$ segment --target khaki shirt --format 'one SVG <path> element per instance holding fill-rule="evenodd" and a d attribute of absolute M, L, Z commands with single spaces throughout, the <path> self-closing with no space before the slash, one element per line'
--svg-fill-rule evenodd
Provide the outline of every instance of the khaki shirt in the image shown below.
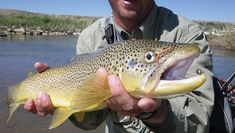
<path fill-rule="evenodd" d="M 212 67 L 212 56 L 206 38 L 198 24 L 188 20 L 184 17 L 178 16 L 168 9 L 161 7 L 157 7 L 156 4 L 146 19 L 138 28 L 141 32 L 142 39 L 154 39 L 162 41 L 190 43 L 197 42 L 202 52 L 200 56 L 192 64 L 187 75 L 189 76 L 195 74 L 197 68 L 201 69 L 205 73 L 207 80 L 205 84 L 196 90 L 188 94 L 174 98 L 168 100 L 168 110 L 166 120 L 163 126 L 152 129 L 148 128 L 141 120 L 134 117 L 126 116 L 122 116 L 108 109 L 87 113 L 84 121 L 80 122 L 76 122 L 76 114 L 69 118 L 74 124 L 83 129 L 93 129 L 100 125 L 105 119 L 107 125 L 106 132 L 115 133 L 120 133 L 131 132 L 136 133 L 143 132 L 141 133 L 150 132 L 160 132 L 181 133 L 185 132 L 189 133 L 193 132 L 202 133 L 209 131 L 209 119 L 213 109 L 214 99 L 214 95 L 212 79 L 213 78 Z M 128 35 L 127 38 L 135 37 L 135 31 L 130 34 L 126 32 L 115 24 L 112 17 L 105 17 L 99 19 L 90 26 L 83 30 L 83 31 L 80 35 L 77 45 L 77 54 L 89 53 L 95 51 L 108 45 L 108 44 L 105 38 L 105 26 L 110 23 L 114 25 L 114 29 L 116 40 L 114 41 L 120 41 L 119 35 L 123 32 Z"/>

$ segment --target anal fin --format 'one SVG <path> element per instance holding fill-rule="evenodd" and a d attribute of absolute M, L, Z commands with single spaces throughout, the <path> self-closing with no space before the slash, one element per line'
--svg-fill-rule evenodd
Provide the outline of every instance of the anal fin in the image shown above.
<path fill-rule="evenodd" d="M 73 114 L 76 119 L 76 120 L 80 122 L 84 120 L 85 116 L 85 112 L 78 112 L 80 113 L 75 113 Z"/>
<path fill-rule="evenodd" d="M 73 111 L 68 108 L 64 108 L 60 107 L 61 108 L 57 108 L 54 113 L 51 123 L 49 127 L 49 129 L 52 129 L 60 125 L 72 114 L 73 114 Z"/>

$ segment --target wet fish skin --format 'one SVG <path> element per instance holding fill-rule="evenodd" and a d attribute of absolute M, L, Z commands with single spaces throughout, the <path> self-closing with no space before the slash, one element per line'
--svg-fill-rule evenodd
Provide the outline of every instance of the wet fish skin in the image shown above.
<path fill-rule="evenodd" d="M 95 76 L 95 72 L 101 67 L 107 68 L 108 74 L 113 74 L 118 76 L 122 82 L 124 87 L 129 94 L 136 97 L 143 97 L 147 96 L 155 98 L 169 98 L 168 95 L 180 95 L 194 90 L 205 82 L 205 77 L 202 73 L 198 78 L 186 83 L 187 87 L 181 86 L 182 81 L 174 83 L 171 87 L 171 81 L 166 81 L 168 88 L 176 88 L 179 86 L 177 91 L 173 89 L 170 91 L 166 89 L 161 89 L 161 85 L 156 88 L 157 84 L 161 82 L 161 76 L 166 70 L 174 65 L 179 61 L 187 59 L 193 60 L 195 58 L 200 55 L 200 50 L 196 45 L 190 44 L 179 44 L 155 41 L 153 40 L 130 40 L 118 44 L 114 44 L 92 53 L 76 56 L 71 64 L 60 66 L 61 67 L 52 68 L 42 73 L 37 73 L 28 77 L 27 79 L 16 85 L 9 88 L 8 104 L 10 108 L 8 122 L 15 110 L 29 98 L 35 99 L 39 92 L 47 92 L 51 97 L 52 102 L 56 109 L 51 123 L 50 128 L 56 127 L 65 121 L 71 114 L 79 112 L 81 120 L 83 119 L 86 112 L 102 109 L 102 108 L 106 107 L 105 101 L 112 96 L 107 81 L 107 76 Z M 181 87 L 185 87 L 182 90 Z"/>

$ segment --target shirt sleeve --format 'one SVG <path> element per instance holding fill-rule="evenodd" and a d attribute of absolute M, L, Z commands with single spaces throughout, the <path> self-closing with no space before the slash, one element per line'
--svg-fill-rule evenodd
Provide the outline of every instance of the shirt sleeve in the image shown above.
<path fill-rule="evenodd" d="M 183 34 L 179 41 L 180 42 L 190 43 L 194 43 L 198 44 L 199 48 L 201 49 L 201 53 L 199 57 L 195 59 L 193 63 L 189 69 L 187 76 L 192 76 L 196 74 L 197 69 L 200 69 L 206 76 L 206 82 L 200 87 L 194 91 L 183 96 L 177 97 L 169 100 L 167 117 L 163 126 L 155 130 L 160 132 L 183 133 L 183 132 L 190 133 L 200 133 L 209 131 L 209 119 L 212 113 L 214 102 L 214 89 L 213 78 L 214 78 L 212 70 L 212 54 L 209 47 L 207 42 L 206 37 L 197 24 L 191 23 L 193 24 L 185 24 L 189 27 L 183 28 L 187 29 Z"/>

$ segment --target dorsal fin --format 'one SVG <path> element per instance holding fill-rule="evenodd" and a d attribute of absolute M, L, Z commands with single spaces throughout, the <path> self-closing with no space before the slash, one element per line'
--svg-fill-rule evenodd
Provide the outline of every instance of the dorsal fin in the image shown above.
<path fill-rule="evenodd" d="M 84 59 L 84 57 L 89 55 L 89 53 L 84 53 L 86 54 L 82 54 L 74 56 L 71 60 L 72 63 L 80 62 L 81 59 Z"/>
<path fill-rule="evenodd" d="M 27 73 L 29 74 L 27 75 L 29 79 L 30 76 L 31 77 L 35 75 L 35 74 L 36 73 L 31 71 Z"/>

